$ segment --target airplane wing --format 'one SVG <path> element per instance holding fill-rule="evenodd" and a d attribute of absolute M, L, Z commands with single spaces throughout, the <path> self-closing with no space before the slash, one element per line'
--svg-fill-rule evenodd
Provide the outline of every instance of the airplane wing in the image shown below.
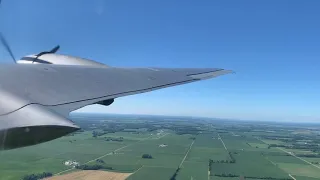
<path fill-rule="evenodd" d="M 3 148 L 10 148 L 21 147 L 30 144 L 35 144 L 56 138 L 73 131 L 79 127 L 67 118 L 69 113 L 84 106 L 107 100 L 135 94 L 142 93 L 159 89 L 193 82 L 206 79 L 211 78 L 230 73 L 231 71 L 215 68 L 194 69 L 192 68 L 126 68 L 104 67 L 76 66 L 54 65 L 2 65 L 0 68 L 0 137 L 5 138 L 7 143 L 3 143 Z M 45 135 L 38 136 L 42 130 Z"/>

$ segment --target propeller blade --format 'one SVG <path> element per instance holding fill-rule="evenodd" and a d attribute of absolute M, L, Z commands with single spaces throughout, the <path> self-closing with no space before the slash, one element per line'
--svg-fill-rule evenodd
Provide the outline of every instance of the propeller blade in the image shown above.
<path fill-rule="evenodd" d="M 1 32 L 0 33 L 0 40 L 2 44 L 8 52 L 15 63 L 16 63 L 16 60 L 12 51 L 8 43 Z M 0 4 L 1 2 L 1 0 L 0 0 Z"/>
<path fill-rule="evenodd" d="M 57 46 L 53 48 L 50 52 L 51 53 L 56 53 L 60 48 L 60 46 L 58 44 Z"/>
<path fill-rule="evenodd" d="M 16 63 L 16 60 L 12 51 L 8 43 L 1 32 L 0 33 L 0 39 L 1 43 L 5 48 L 8 52 L 15 63 Z M 0 0 L 0 7 L 2 3 L 2 0 Z"/>
<path fill-rule="evenodd" d="M 58 44 L 57 46 L 52 49 L 53 50 L 41 52 L 40 53 L 36 55 L 36 59 L 41 56 L 45 54 L 49 54 L 54 53 L 58 51 L 60 47 Z"/>

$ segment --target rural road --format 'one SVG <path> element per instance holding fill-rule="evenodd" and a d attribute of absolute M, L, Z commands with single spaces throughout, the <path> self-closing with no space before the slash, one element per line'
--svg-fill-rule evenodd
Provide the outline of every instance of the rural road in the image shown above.
<path fill-rule="evenodd" d="M 227 150 L 228 151 L 226 146 L 225 145 L 225 144 L 220 135 L 219 134 L 218 132 L 218 136 L 222 143 L 226 151 Z"/>
<path fill-rule="evenodd" d="M 294 157 L 295 157 L 313 166 L 319 169 L 320 169 L 320 166 L 318 166 L 314 164 L 313 164 L 306 160 L 299 157 L 294 154 L 287 151 L 281 148 L 277 147 L 279 149 L 282 151 L 287 153 Z"/>
<path fill-rule="evenodd" d="M 180 169 L 187 156 L 193 145 L 195 141 L 194 139 L 190 146 L 186 154 L 181 162 L 179 166 Z"/>
<path fill-rule="evenodd" d="M 295 177 L 294 177 L 290 174 L 288 175 L 294 180 L 296 180 Z"/>

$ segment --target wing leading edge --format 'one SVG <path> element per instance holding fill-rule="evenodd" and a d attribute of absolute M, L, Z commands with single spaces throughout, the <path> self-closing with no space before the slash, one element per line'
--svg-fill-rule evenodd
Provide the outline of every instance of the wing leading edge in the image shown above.
<path fill-rule="evenodd" d="M 23 142 L 15 140 L 3 141 L 3 148 L 7 149 L 34 144 L 57 138 L 64 134 L 71 132 L 79 128 L 76 125 L 67 119 L 68 113 L 84 106 L 110 99 L 141 93 L 202 80 L 212 78 L 233 72 L 228 70 L 213 68 L 195 69 L 189 68 L 121 68 L 105 67 L 101 68 L 84 66 L 39 65 L 35 66 L 31 65 L 6 65 L 0 67 L 0 100 L 0 138 L 8 139 L 8 131 L 11 137 L 18 137 L 22 135 L 25 137 L 31 136 Z M 60 133 L 46 133 L 48 137 L 43 139 L 35 138 L 37 134 L 31 132 L 40 132 L 39 127 L 47 128 L 46 132 L 55 131 Z M 47 137 L 43 134 L 42 137 Z"/>

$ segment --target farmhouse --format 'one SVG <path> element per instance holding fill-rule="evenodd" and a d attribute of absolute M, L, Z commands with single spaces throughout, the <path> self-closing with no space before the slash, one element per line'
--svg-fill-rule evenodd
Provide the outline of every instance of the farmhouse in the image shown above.
<path fill-rule="evenodd" d="M 75 167 L 79 165 L 79 162 L 74 161 L 70 160 L 68 160 L 64 162 L 64 165 L 69 166 Z"/>
<path fill-rule="evenodd" d="M 160 144 L 159 147 L 167 147 L 169 145 L 165 144 Z"/>

